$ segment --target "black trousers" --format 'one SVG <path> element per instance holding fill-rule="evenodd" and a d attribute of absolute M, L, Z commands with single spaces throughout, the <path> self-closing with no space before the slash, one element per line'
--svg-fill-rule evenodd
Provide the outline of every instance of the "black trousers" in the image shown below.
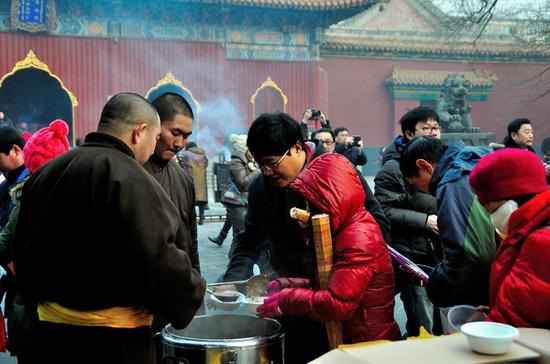
<path fill-rule="evenodd" d="M 32 344 L 33 349 L 31 353 L 25 353 L 25 363 L 44 363 L 48 362 L 60 364 L 142 364 L 156 364 L 156 357 L 151 330 L 148 326 L 134 329 L 124 329 L 101 327 L 89 327 L 39 322 L 35 339 Z"/>

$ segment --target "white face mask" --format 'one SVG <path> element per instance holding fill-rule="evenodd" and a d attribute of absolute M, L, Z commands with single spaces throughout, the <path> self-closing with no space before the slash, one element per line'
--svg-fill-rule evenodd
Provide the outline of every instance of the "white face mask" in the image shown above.
<path fill-rule="evenodd" d="M 490 218 L 493 225 L 497 231 L 502 235 L 506 236 L 508 233 L 508 227 L 509 219 L 511 215 L 514 211 L 518 209 L 518 205 L 516 201 L 512 200 L 508 200 L 507 202 L 502 205 L 495 211 L 491 214 Z"/>

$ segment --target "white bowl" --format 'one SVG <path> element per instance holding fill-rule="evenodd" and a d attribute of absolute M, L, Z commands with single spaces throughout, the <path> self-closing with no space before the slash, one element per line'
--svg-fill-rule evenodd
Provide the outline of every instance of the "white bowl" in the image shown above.
<path fill-rule="evenodd" d="M 237 291 L 222 291 L 220 292 L 216 292 L 214 296 L 211 294 L 209 298 L 211 302 L 212 306 L 218 309 L 231 311 L 236 309 L 241 306 L 241 305 L 245 300 L 245 295 Z"/>
<path fill-rule="evenodd" d="M 493 322 L 475 322 L 467 323 L 461 326 L 461 331 L 467 337 L 470 348 L 479 353 L 496 355 L 506 353 L 510 348 L 513 341 L 519 337 L 519 332 L 516 328 L 509 325 Z"/>
<path fill-rule="evenodd" d="M 249 313 L 253 315 L 257 315 L 256 308 L 263 304 L 265 297 L 256 297 L 254 298 L 250 297 L 246 297 L 243 303 L 243 305 L 248 312 Z"/>

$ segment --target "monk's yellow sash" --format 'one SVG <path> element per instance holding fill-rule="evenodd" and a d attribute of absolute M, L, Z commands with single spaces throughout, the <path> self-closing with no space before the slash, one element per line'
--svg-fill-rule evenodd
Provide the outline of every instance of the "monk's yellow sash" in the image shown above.
<path fill-rule="evenodd" d="M 117 328 L 135 328 L 145 326 L 151 326 L 153 319 L 153 315 L 144 309 L 140 309 L 133 307 L 113 307 L 105 309 L 89 311 L 79 311 L 64 307 L 54 302 L 40 302 L 37 310 L 40 321 L 81 326 L 99 326 Z"/>

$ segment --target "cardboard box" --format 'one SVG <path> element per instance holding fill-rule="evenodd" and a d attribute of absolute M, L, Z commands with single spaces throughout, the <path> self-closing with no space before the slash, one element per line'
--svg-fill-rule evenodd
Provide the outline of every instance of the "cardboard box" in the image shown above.
<path fill-rule="evenodd" d="M 442 363 L 446 364 L 489 363 L 508 363 L 526 360 L 533 360 L 541 357 L 538 353 L 514 342 L 509 352 L 501 355 L 485 355 L 474 352 L 469 348 L 466 337 L 461 333 L 456 333 L 427 339 L 416 339 L 370 345 L 345 346 L 341 349 L 335 349 L 312 362 L 316 364 L 352 363 L 371 364 L 384 364 L 393 363 L 416 364 Z M 357 362 L 349 361 L 353 359 L 362 360 Z M 349 354 L 348 358 L 341 354 Z M 338 353 L 334 351 L 341 351 L 344 353 Z"/>
<path fill-rule="evenodd" d="M 309 363 L 312 364 L 368 364 L 368 362 L 364 360 L 358 358 L 346 352 L 339 349 L 333 349 L 320 357 Z"/>
<path fill-rule="evenodd" d="M 545 329 L 527 328 L 519 328 L 520 335 L 516 342 L 526 347 L 539 353 L 541 356 L 536 362 L 540 364 L 550 364 L 550 330 Z"/>

